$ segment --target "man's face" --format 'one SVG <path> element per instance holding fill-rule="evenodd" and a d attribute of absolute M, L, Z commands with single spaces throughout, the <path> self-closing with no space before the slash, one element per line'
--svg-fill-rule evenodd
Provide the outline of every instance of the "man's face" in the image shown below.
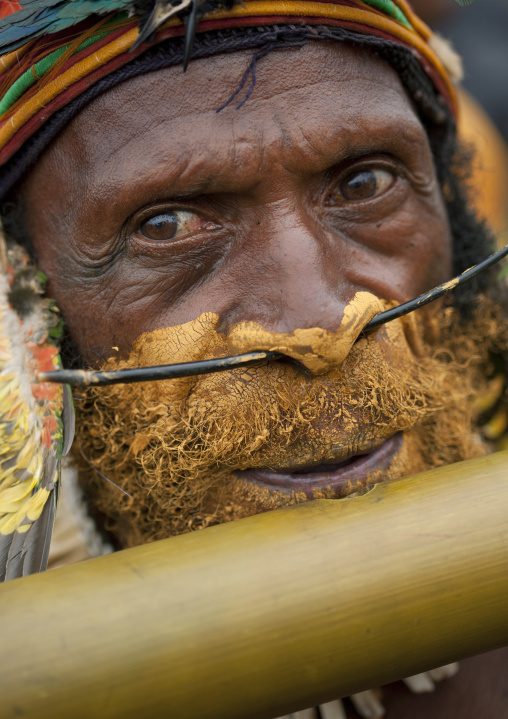
<path fill-rule="evenodd" d="M 24 184 L 22 194 L 39 266 L 49 276 L 49 293 L 56 299 L 85 363 L 97 365 L 112 355 L 126 359 L 142 333 L 152 333 L 154 352 L 135 346 L 136 361 L 149 364 L 197 358 L 191 337 L 205 339 L 204 354 L 228 353 L 227 336 L 239 336 L 238 327 L 258 326 L 283 336 L 295 330 L 318 327 L 333 334 L 340 328 L 345 307 L 362 291 L 400 303 L 449 278 L 451 270 L 451 242 L 446 213 L 425 132 L 395 72 L 383 61 L 346 45 L 310 42 L 307 47 L 273 52 L 259 62 L 255 91 L 239 110 L 234 102 L 217 112 L 238 86 L 253 53 L 239 52 L 192 63 L 184 75 L 180 66 L 137 77 L 95 100 L 76 117 L 43 156 Z M 243 401 L 220 409 L 250 428 L 255 397 L 262 398 L 257 416 L 279 414 L 279 428 L 260 429 L 250 445 L 251 453 L 235 461 L 221 453 L 207 455 L 206 472 L 220 474 L 225 466 L 255 484 L 264 483 L 265 474 L 248 476 L 249 467 L 290 468 L 341 462 L 339 457 L 318 448 L 335 446 L 332 434 L 348 436 L 347 418 L 360 426 L 353 444 L 362 451 L 380 446 L 379 461 L 388 465 L 402 448 L 385 413 L 396 412 L 396 402 L 363 413 L 356 367 L 350 363 L 354 399 L 346 410 L 336 375 L 316 378 L 304 360 L 300 366 L 282 364 L 243 377 L 230 373 L 214 385 L 200 384 L 174 394 L 152 396 L 154 407 L 172 406 L 164 421 L 192 408 L 192 417 L 207 415 L 205 396 L 232 397 L 242 383 L 249 386 Z M 401 370 L 411 362 L 404 354 L 409 346 L 400 330 L 372 342 L 371 364 L 360 361 L 372 382 L 381 365 Z M 134 427 L 130 461 L 148 444 L 152 459 L 164 475 L 164 459 L 154 458 L 152 437 Z M 157 335 L 157 330 L 192 322 L 205 313 L 213 318 L 186 334 Z M 125 402 L 126 414 L 151 395 L 148 391 Z M 260 346 L 253 333 L 239 341 L 242 351 Z M 368 429 L 384 422 L 387 428 L 374 443 Z M 233 506 L 221 487 L 214 495 L 215 504 Z M 122 423 L 121 402 L 115 400 L 116 424 Z M 324 397 L 334 397 L 334 408 L 322 409 Z M 276 409 L 269 404 L 275 395 L 286 397 Z M 140 461 L 145 474 L 150 472 L 147 459 Z M 181 467 L 174 476 L 189 481 Z M 302 447 L 314 447 L 306 461 Z M 352 302 L 359 319 L 363 310 Z"/>
<path fill-rule="evenodd" d="M 240 321 L 252 320 L 283 333 L 309 326 L 337 330 L 345 305 L 358 290 L 367 290 L 383 298 L 403 301 L 448 278 L 451 264 L 448 224 L 425 132 L 395 72 L 384 62 L 345 45 L 311 42 L 305 48 L 273 52 L 259 63 L 255 92 L 238 111 L 234 102 L 220 112 L 216 111 L 237 87 L 253 53 L 241 52 L 192 63 L 185 75 L 180 66 L 132 79 L 91 103 L 54 142 L 25 182 L 23 196 L 39 266 L 50 278 L 49 292 L 58 302 L 86 363 L 110 356 L 113 345 L 124 355 L 141 333 L 187 322 L 209 311 L 221 315 L 221 332 Z"/>

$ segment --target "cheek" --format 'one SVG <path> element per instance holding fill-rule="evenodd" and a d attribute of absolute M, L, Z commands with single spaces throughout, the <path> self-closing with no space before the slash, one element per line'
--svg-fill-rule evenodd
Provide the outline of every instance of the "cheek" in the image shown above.
<path fill-rule="evenodd" d="M 49 296 L 54 299 L 62 314 L 70 337 L 86 362 L 96 363 L 111 355 L 111 347 L 119 345 L 118 339 L 123 335 L 122 325 L 124 324 L 126 307 L 121 303 L 117 303 L 118 287 L 108 272 L 93 271 L 84 268 L 83 264 L 70 249 L 71 241 L 66 246 L 55 243 L 48 247 L 48 243 L 39 242 L 39 247 L 35 247 L 38 266 L 49 279 L 47 290 Z"/>
<path fill-rule="evenodd" d="M 395 211 L 371 221 L 352 222 L 346 232 L 355 240 L 350 250 L 351 258 L 345 274 L 352 284 L 364 286 L 379 296 L 401 302 L 416 296 L 449 279 L 452 271 L 452 245 L 446 209 L 438 189 L 426 196 L 410 193 Z"/>
<path fill-rule="evenodd" d="M 134 340 L 142 334 L 163 326 L 172 326 L 201 314 L 192 304 L 193 289 L 213 270 L 214 263 L 218 261 L 216 253 L 197 252 L 195 258 L 190 252 L 183 259 L 170 252 L 165 252 L 161 249 L 156 257 L 126 252 L 106 269 L 85 267 L 82 262 L 68 254 L 57 257 L 48 258 L 40 263 L 40 267 L 51 278 L 47 291 L 55 299 L 63 314 L 70 334 L 85 360 L 93 364 L 100 363 L 114 353 L 113 347 L 117 347 L 121 356 L 126 356 Z M 186 308 L 190 304 L 190 315 L 181 320 L 180 307 Z M 207 291 L 203 290 L 201 300 L 203 307 L 207 307 Z"/>

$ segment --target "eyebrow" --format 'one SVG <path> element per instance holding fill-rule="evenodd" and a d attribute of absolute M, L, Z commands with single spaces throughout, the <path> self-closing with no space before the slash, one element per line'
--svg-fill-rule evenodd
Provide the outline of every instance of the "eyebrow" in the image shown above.
<path fill-rule="evenodd" d="M 189 142 L 183 148 L 174 143 L 162 148 L 165 153 L 161 157 L 161 147 L 169 133 L 163 132 L 163 143 L 157 143 L 160 132 L 154 135 L 155 148 L 150 155 L 142 154 L 143 167 L 134 167 L 132 162 L 133 150 L 132 143 L 128 143 L 115 153 L 114 173 L 109 177 L 104 172 L 104 164 L 86 174 L 93 197 L 93 185 L 99 184 L 101 199 L 108 203 L 140 186 L 145 187 L 146 202 L 195 197 L 205 195 L 245 191 L 247 187 L 242 188 L 241 181 L 246 172 L 238 153 L 233 154 L 223 149 L 227 142 L 226 134 L 221 138 L 222 142 L 215 145 L 215 153 L 211 148 L 208 134 L 195 147 Z M 319 147 L 305 148 L 295 142 L 293 146 L 300 146 L 306 158 L 313 157 L 316 173 L 373 152 L 387 152 L 421 146 L 422 135 L 427 135 L 417 117 L 413 114 L 413 122 L 408 122 L 409 116 L 407 112 L 396 118 L 388 111 L 383 115 L 376 115 L 374 127 L 371 111 L 366 117 L 356 117 L 335 129 L 330 128 L 326 138 L 320 138 Z M 258 131 L 252 134 L 254 146 L 260 155 L 267 152 Z M 359 141 L 357 125 L 369 124 L 369 132 Z M 254 174 L 259 181 L 264 174 L 261 167 Z M 283 143 L 283 130 L 279 129 L 280 137 Z M 256 150 L 251 158 L 255 161 Z M 193 157 L 200 158 L 193 163 Z"/>

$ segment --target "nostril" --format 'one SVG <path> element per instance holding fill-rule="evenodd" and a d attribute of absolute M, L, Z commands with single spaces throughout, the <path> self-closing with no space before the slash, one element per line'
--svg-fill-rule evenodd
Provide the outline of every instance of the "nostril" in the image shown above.
<path fill-rule="evenodd" d="M 343 362 L 368 322 L 384 308 L 381 301 L 372 294 L 359 291 L 345 308 L 339 330 L 332 332 L 318 327 L 302 329 L 296 329 L 290 333 L 283 333 L 269 330 L 254 322 L 242 322 L 234 326 L 227 337 L 228 347 L 232 354 L 240 354 L 255 350 L 275 351 L 287 356 L 306 368 L 311 373 L 317 375 L 325 373 L 339 367 Z"/>

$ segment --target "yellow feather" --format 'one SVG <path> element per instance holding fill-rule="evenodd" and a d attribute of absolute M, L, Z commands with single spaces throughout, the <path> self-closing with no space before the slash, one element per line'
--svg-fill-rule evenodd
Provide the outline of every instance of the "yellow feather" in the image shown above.
<path fill-rule="evenodd" d="M 0 514 L 6 514 L 20 511 L 20 502 L 25 503 L 27 498 L 33 490 L 34 486 L 33 482 L 28 480 L 2 491 L 0 495 Z"/>
<path fill-rule="evenodd" d="M 37 441 L 34 433 L 29 436 L 24 445 L 21 449 L 18 456 L 17 461 L 17 466 L 20 468 L 28 466 L 32 460 L 34 455 L 37 451 Z"/>
<path fill-rule="evenodd" d="M 46 489 L 41 488 L 38 492 L 31 497 L 26 508 L 26 515 L 29 520 L 33 522 L 38 519 L 50 494 Z"/>
<path fill-rule="evenodd" d="M 11 379 L 5 383 L 5 377 L 0 377 L 1 382 L 0 385 L 0 404 L 3 403 L 9 394 L 16 391 L 15 379 L 10 375 Z"/>
<path fill-rule="evenodd" d="M 17 527 L 17 514 L 9 514 L 2 517 L 0 515 L 0 534 L 8 535 L 15 531 Z"/>

